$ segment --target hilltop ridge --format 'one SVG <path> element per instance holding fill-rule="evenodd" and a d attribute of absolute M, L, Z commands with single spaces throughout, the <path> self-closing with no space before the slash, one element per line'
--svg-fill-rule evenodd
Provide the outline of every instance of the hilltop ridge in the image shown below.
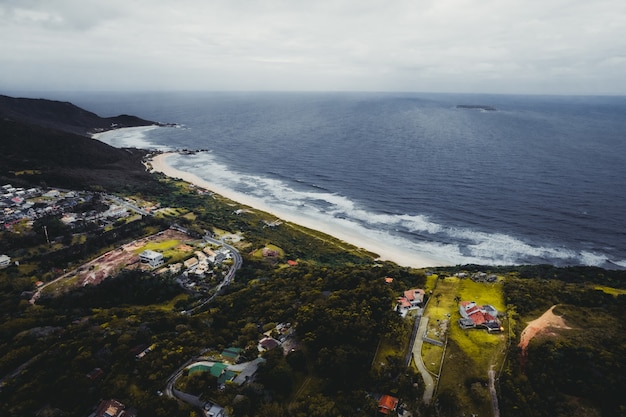
<path fill-rule="evenodd" d="M 56 101 L 44 99 L 18 98 L 0 95 L 0 118 L 6 120 L 12 120 L 85 136 L 96 131 L 108 130 L 116 128 L 155 125 L 157 122 L 147 120 L 134 116 L 124 114 L 112 117 L 101 117 L 94 113 L 81 108 L 69 102 Z"/>
<path fill-rule="evenodd" d="M 40 99 L 14 98 L 0 95 L 0 179 L 7 182 L 85 189 L 97 189 L 115 187 L 124 184 L 133 187 L 142 187 L 152 181 L 141 162 L 147 151 L 138 149 L 118 149 L 87 136 L 91 132 L 116 128 L 153 125 L 157 123 L 134 116 L 124 115 L 104 118 L 70 103 Z"/>

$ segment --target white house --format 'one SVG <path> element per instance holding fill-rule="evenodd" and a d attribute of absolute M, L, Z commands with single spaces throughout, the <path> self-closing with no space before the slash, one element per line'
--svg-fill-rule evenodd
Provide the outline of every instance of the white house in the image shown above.
<path fill-rule="evenodd" d="M 10 265 L 11 261 L 11 258 L 8 256 L 4 254 L 3 254 L 1 255 L 0 256 L 0 268 L 4 268 Z"/>
<path fill-rule="evenodd" d="M 164 263 L 164 259 L 161 253 L 150 250 L 146 250 L 139 254 L 139 258 L 141 262 L 149 264 L 152 268 L 156 268 Z"/>

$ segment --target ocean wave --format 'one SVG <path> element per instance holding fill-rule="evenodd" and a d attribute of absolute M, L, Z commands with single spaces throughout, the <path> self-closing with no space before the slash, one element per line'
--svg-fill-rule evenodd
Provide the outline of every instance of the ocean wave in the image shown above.
<path fill-rule="evenodd" d="M 583 265 L 604 266 L 608 260 L 605 255 L 588 251 L 578 251 L 550 244 L 533 244 L 511 235 L 500 233 L 489 233 L 468 228 L 454 227 L 438 223 L 425 214 L 398 214 L 374 212 L 363 205 L 337 193 L 322 191 L 305 191 L 297 189 L 297 184 L 290 184 L 286 177 L 276 178 L 239 172 L 220 162 L 214 153 L 204 152 L 176 157 L 174 164 L 176 168 L 190 172 L 219 186 L 245 193 L 261 201 L 265 206 L 307 217 L 320 223 L 339 226 L 376 240 L 388 248 L 401 248 L 452 264 L 470 264 L 507 265 L 527 263 L 553 263 L 559 265 Z"/>

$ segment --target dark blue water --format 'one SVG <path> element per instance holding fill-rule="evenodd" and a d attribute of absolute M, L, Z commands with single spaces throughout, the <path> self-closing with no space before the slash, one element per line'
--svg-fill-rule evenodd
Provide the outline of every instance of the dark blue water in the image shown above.
<path fill-rule="evenodd" d="M 592 265 L 626 268 L 626 97 L 565 97 L 470 95 L 318 93 L 222 93 L 68 95 L 61 97 L 103 115 L 128 113 L 155 120 L 184 124 L 184 129 L 158 129 L 145 133 L 144 141 L 173 148 L 208 149 L 208 153 L 176 158 L 175 165 L 226 187 L 255 196 L 269 206 L 300 213 L 323 222 L 338 222 L 382 241 L 452 264 L 476 263 L 491 264 L 550 263 L 561 265 Z M 494 106 L 498 111 L 456 108 L 458 103 Z"/>

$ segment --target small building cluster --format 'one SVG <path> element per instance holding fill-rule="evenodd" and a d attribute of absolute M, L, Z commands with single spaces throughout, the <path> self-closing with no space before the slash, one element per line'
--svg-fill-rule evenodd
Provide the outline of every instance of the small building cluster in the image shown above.
<path fill-rule="evenodd" d="M 493 274 L 488 274 L 484 272 L 477 272 L 470 274 L 466 272 L 458 272 L 453 275 L 457 277 L 463 279 L 468 277 L 472 280 L 476 282 L 493 283 L 497 281 L 497 275 Z"/>
<path fill-rule="evenodd" d="M 213 288 L 212 280 L 219 279 L 220 270 L 223 275 L 229 270 L 229 266 L 223 262 L 233 259 L 233 255 L 229 249 L 223 246 L 217 248 L 209 246 L 205 246 L 200 250 L 195 250 L 192 256 L 183 261 L 182 264 L 175 264 L 170 267 L 170 272 L 177 272 L 181 269 L 185 269 L 178 278 L 180 285 L 189 290 L 208 290 Z"/>
<path fill-rule="evenodd" d="M 75 207 L 82 203 L 91 202 L 96 193 L 83 191 L 59 190 L 55 189 L 43 190 L 39 188 L 26 189 L 13 187 L 10 183 L 0 186 L 0 224 L 10 230 L 17 224 L 23 221 L 31 222 L 39 218 L 52 215 L 61 215 L 61 221 L 70 228 L 75 228 L 76 224 L 97 223 L 100 228 L 110 224 L 119 218 L 127 216 L 129 209 L 123 205 L 120 199 L 107 195 L 102 195 L 102 201 L 108 209 L 101 211 L 92 210 L 85 212 L 77 212 Z"/>
<path fill-rule="evenodd" d="M 459 310 L 461 317 L 458 322 L 463 329 L 478 328 L 483 328 L 490 332 L 496 332 L 503 331 L 500 322 L 497 317 L 499 312 L 491 305 L 478 306 L 474 301 L 462 301 L 459 305 Z"/>
<path fill-rule="evenodd" d="M 269 351 L 279 346 L 283 346 L 286 354 L 295 346 L 293 335 L 294 329 L 290 323 L 278 323 L 275 328 L 263 333 L 263 337 L 258 341 L 257 348 L 259 352 Z"/>

